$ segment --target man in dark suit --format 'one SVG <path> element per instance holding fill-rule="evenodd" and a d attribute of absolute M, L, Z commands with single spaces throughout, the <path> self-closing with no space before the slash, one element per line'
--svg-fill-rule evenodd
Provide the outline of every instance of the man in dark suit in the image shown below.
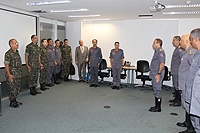
<path fill-rule="evenodd" d="M 79 80 L 78 82 L 82 82 L 81 81 L 85 82 L 86 68 L 86 62 L 88 62 L 88 48 L 87 46 L 83 46 L 84 43 L 83 40 L 79 40 L 79 45 L 81 46 L 76 47 L 75 53 L 75 57 L 76 65 L 78 66 Z M 83 77 L 81 77 L 81 70 L 83 73 Z"/>

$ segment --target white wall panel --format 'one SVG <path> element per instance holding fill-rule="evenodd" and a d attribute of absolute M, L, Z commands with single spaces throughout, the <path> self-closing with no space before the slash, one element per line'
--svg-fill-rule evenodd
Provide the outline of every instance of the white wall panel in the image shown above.
<path fill-rule="evenodd" d="M 9 44 L 8 45 L 9 40 L 13 38 L 17 40 L 19 43 L 19 54 L 21 55 L 22 63 L 25 64 L 25 55 L 24 57 L 25 49 L 26 45 L 30 43 L 31 41 L 31 35 L 36 34 L 36 17 L 23 14 L 19 14 L 19 13 L 2 10 L 0 10 L 0 18 L 2 18 L 0 22 L 0 30 L 1 28 L 0 34 L 0 38 L 2 46 L 0 50 L 0 67 L 4 67 L 4 55 L 6 51 L 10 49 Z"/>

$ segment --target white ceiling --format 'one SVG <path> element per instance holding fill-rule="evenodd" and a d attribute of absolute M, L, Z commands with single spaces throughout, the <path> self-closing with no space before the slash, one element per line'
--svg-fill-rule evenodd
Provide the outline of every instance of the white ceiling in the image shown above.
<path fill-rule="evenodd" d="M 151 13 L 149 9 L 150 5 L 154 5 L 154 0 L 70 0 L 73 2 L 70 4 L 60 4 L 54 5 L 32 6 L 28 6 L 24 3 L 28 2 L 49 1 L 54 1 L 52 0 L 0 0 L 0 4 L 27 11 L 40 10 L 66 10 L 75 9 L 86 8 L 90 10 L 91 11 L 82 12 L 60 13 L 40 13 L 40 16 L 51 18 L 63 21 L 80 21 L 86 18 L 69 18 L 68 15 L 92 15 L 99 14 L 102 16 L 93 18 L 90 19 L 106 19 L 108 18 L 112 20 L 118 20 L 135 19 L 139 19 L 138 15 L 141 14 L 153 14 L 153 18 L 155 19 L 172 18 L 199 18 L 200 14 L 190 15 L 163 15 L 162 12 L 155 12 Z M 165 5 L 175 5 L 186 4 L 186 1 L 182 0 L 160 0 L 159 2 Z M 162 11 L 164 12 L 179 11 L 200 11 L 200 8 L 182 8 L 180 9 L 166 9 Z M 191 4 L 200 4 L 200 0 L 191 0 Z"/>

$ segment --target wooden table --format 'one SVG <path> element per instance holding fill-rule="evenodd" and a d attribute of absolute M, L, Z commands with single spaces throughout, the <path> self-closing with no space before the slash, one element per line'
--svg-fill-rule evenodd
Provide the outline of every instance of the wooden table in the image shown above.
<path fill-rule="evenodd" d="M 135 66 L 124 66 L 123 69 L 127 70 L 127 85 L 129 88 L 131 84 L 134 84 L 134 71 L 138 68 Z M 108 65 L 107 68 L 111 68 L 111 65 Z M 130 73 L 132 72 L 132 74 L 130 77 Z M 130 82 L 130 80 L 131 80 L 131 81 Z"/>

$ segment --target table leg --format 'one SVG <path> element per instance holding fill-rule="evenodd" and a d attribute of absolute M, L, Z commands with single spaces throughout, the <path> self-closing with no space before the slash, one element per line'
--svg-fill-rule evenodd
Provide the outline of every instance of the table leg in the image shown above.
<path fill-rule="evenodd" d="M 127 82 L 127 87 L 130 87 L 130 70 L 128 68 L 127 72 L 128 70 Z"/>
<path fill-rule="evenodd" d="M 134 69 L 132 69 L 132 75 L 131 80 L 131 84 L 134 84 Z"/>

